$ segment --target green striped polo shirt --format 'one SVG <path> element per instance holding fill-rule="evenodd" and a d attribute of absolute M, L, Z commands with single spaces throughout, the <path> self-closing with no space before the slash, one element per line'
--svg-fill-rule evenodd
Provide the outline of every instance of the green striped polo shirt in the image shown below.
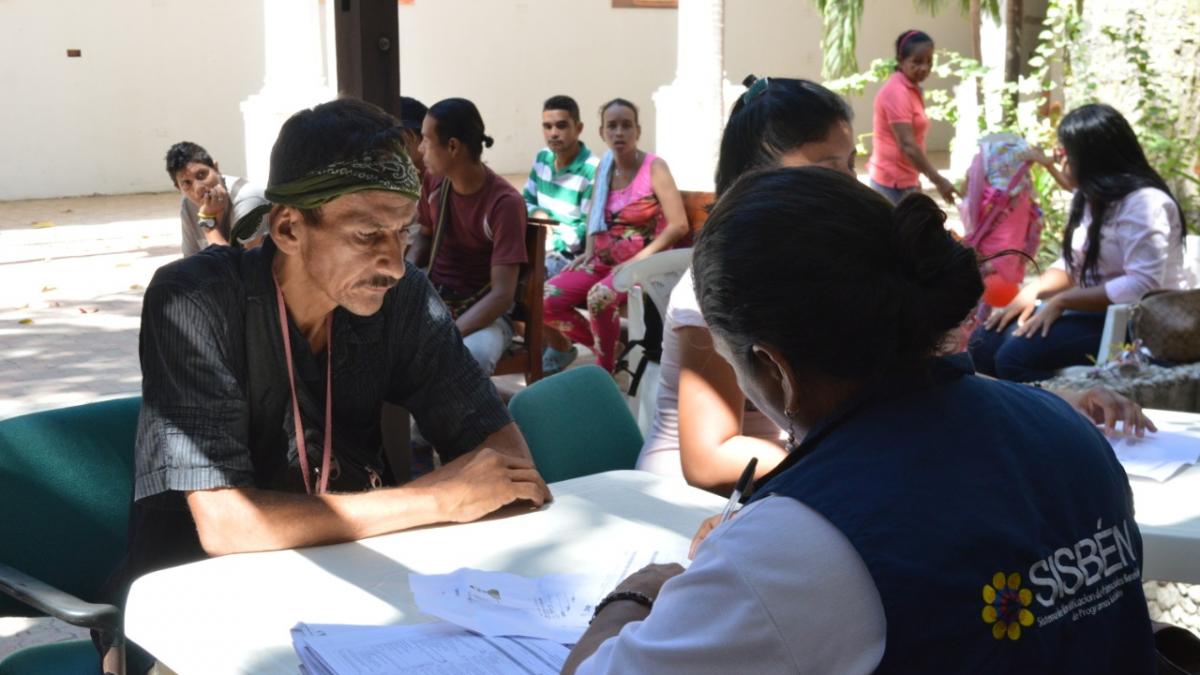
<path fill-rule="evenodd" d="M 555 154 L 548 148 L 542 149 L 536 156 L 523 193 L 529 215 L 539 208 L 550 213 L 551 217 L 561 223 L 548 238 L 547 249 L 557 251 L 577 251 L 582 249 L 593 190 L 593 182 L 600 163 L 600 157 L 591 152 L 584 143 L 580 141 L 578 153 L 570 165 L 558 172 L 555 167 Z"/>

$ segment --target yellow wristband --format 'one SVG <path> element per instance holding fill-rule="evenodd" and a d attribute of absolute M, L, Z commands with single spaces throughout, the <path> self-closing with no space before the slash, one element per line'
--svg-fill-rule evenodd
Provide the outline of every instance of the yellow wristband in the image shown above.
<path fill-rule="evenodd" d="M 219 216 L 214 214 L 213 215 L 207 214 L 203 212 L 198 210 L 197 217 L 202 220 L 216 220 Z"/>

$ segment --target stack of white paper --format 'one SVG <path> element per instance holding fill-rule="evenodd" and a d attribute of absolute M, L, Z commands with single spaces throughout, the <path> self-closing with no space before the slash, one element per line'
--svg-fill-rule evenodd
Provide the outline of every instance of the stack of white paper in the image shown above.
<path fill-rule="evenodd" d="M 484 637 L 447 623 L 422 624 L 406 626 L 360 626 L 308 624 L 300 623 L 291 630 L 294 648 L 302 663 L 301 672 L 307 675 L 370 675 L 401 672 L 420 675 L 558 675 L 569 653 L 566 647 L 550 641 L 522 638 Z"/>
<path fill-rule="evenodd" d="M 1184 468 L 1200 460 L 1200 444 L 1194 435 L 1168 431 L 1161 431 L 1156 433 L 1147 433 L 1144 438 L 1126 437 L 1109 439 L 1117 457 L 1129 475 L 1148 478 L 1161 482 L 1166 480 Z"/>

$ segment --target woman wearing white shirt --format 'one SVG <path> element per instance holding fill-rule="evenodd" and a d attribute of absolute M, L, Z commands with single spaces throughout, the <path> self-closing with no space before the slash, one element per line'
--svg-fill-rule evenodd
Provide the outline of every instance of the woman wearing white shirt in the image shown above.
<path fill-rule="evenodd" d="M 1183 256 L 1184 224 L 1178 204 L 1161 177 L 1148 162 L 1129 123 L 1112 107 L 1093 103 L 1072 111 L 1062 120 L 1057 134 L 1068 160 L 1062 173 L 1041 153 L 1030 158 L 1045 165 L 1065 189 L 1075 189 L 1064 237 L 1062 257 L 1035 282 L 1027 285 L 1009 307 L 995 313 L 973 334 L 969 349 L 979 371 L 1004 379 L 1025 382 L 1047 379 L 1064 366 L 1088 364 L 1099 346 L 1108 304 L 1137 302 L 1149 290 L 1187 288 Z"/>

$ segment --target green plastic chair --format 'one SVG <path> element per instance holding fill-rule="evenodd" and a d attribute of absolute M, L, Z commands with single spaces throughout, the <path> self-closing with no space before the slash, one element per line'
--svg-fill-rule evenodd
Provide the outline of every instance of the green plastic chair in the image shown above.
<path fill-rule="evenodd" d="M 643 442 L 643 437 L 622 394 L 609 373 L 597 366 L 589 365 L 570 369 L 535 383 L 513 396 L 508 407 L 528 443 L 539 472 L 548 483 L 606 471 L 634 468 Z"/>
<path fill-rule="evenodd" d="M 50 616 L 112 636 L 114 648 L 123 649 L 121 611 L 114 605 L 90 604 L 125 552 L 128 516 L 132 497 L 134 443 L 141 398 L 133 397 L 35 413 L 0 421 L 0 536 L 0 616 Z M 98 673 L 100 659 L 90 640 L 75 640 L 23 649 L 0 662 L 0 675 L 27 675 L 35 673 Z"/>

